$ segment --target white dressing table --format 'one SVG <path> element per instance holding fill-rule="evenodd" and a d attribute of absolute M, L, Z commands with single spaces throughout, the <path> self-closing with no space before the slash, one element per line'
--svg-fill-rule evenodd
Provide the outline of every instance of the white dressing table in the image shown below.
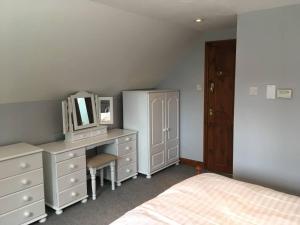
<path fill-rule="evenodd" d="M 103 146 L 103 152 L 118 156 L 116 167 L 116 176 L 115 180 L 118 186 L 120 186 L 121 182 L 129 178 L 136 178 L 137 174 L 136 146 L 137 132 L 128 130 L 116 129 L 107 131 L 109 133 L 91 137 L 75 142 L 69 142 L 61 141 L 40 145 L 39 147 L 44 150 L 43 154 L 45 189 L 45 201 L 48 206 L 56 210 L 56 214 L 61 214 L 64 208 L 80 201 L 84 204 L 87 200 L 86 171 L 86 151 L 99 146 Z"/>

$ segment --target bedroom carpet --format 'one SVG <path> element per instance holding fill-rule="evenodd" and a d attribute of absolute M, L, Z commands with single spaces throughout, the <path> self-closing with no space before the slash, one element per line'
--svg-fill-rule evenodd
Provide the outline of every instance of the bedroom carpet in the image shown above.
<path fill-rule="evenodd" d="M 185 179 L 195 175 L 195 171 L 192 167 L 181 165 L 177 166 L 173 166 L 153 175 L 151 179 L 146 179 L 145 176 L 139 175 L 136 180 L 130 179 L 127 181 L 123 182 L 121 187 L 117 187 L 115 191 L 111 190 L 110 182 L 105 182 L 105 186 L 102 188 L 99 187 L 99 181 L 97 184 L 97 199 L 94 201 L 89 198 L 87 203 L 85 204 L 78 203 L 65 209 L 62 215 L 57 216 L 52 209 L 47 209 L 48 217 L 47 221 L 44 225 L 107 225 L 131 209 L 156 196 L 171 186 Z M 90 187 L 90 182 L 88 182 L 88 191 L 89 197 L 91 192 Z"/>

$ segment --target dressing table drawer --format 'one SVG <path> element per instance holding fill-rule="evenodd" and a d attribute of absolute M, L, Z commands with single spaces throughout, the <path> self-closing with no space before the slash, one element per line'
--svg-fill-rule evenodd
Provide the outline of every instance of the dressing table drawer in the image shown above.
<path fill-rule="evenodd" d="M 78 157 L 85 155 L 85 149 L 83 148 L 79 148 L 81 149 L 72 150 L 74 151 L 69 151 L 64 153 L 58 154 L 55 156 L 55 160 L 57 163 L 63 161 Z"/>
<path fill-rule="evenodd" d="M 132 152 L 135 152 L 136 150 L 136 141 L 134 141 L 136 140 L 132 141 L 121 144 L 118 145 L 118 156 L 121 156 L 126 155 Z"/>
<path fill-rule="evenodd" d="M 70 189 L 68 189 L 64 191 L 59 194 L 59 206 L 61 207 L 69 203 L 73 202 L 77 200 L 85 197 L 86 195 L 87 197 L 87 190 L 86 183 L 82 183 L 82 184 L 76 186 Z"/>
<path fill-rule="evenodd" d="M 118 138 L 118 144 L 120 144 L 135 140 L 136 140 L 136 135 L 134 134 L 132 135 L 130 135 L 123 137 Z"/>
<path fill-rule="evenodd" d="M 39 217 L 45 215 L 45 205 L 44 200 L 40 200 L 42 201 L 37 202 L 19 209 L 6 214 L 1 215 L 0 218 L 0 224 L 3 225 L 16 225 L 23 224 L 34 219 Z"/>
<path fill-rule="evenodd" d="M 131 176 L 132 176 L 137 173 L 137 166 L 135 162 L 131 164 L 123 167 L 122 168 L 118 168 L 117 178 L 118 180 L 122 180 Z"/>
<path fill-rule="evenodd" d="M 43 154 L 39 153 L 38 154 L 34 154 L 26 156 L 16 158 L 1 162 L 0 165 L 0 179 L 6 178 L 9 177 L 28 172 L 29 171 L 37 169 L 42 168 L 42 155 Z"/>
<path fill-rule="evenodd" d="M 118 158 L 117 164 L 117 168 L 120 168 L 128 165 L 134 162 L 136 162 L 136 153 L 134 152 L 132 152 L 126 155 L 120 156 Z"/>
<path fill-rule="evenodd" d="M 64 161 L 57 164 L 57 175 L 58 177 L 62 177 L 63 176 L 74 172 L 79 170 L 87 168 L 86 167 L 86 158 L 85 156 L 81 156 L 76 158 Z"/>
<path fill-rule="evenodd" d="M 0 180 L 0 197 L 20 191 L 43 183 L 43 170 L 41 169 L 37 169 L 39 170 L 36 170 L 19 175 L 12 177 Z"/>
<path fill-rule="evenodd" d="M 87 182 L 86 181 L 86 170 L 84 169 L 79 171 L 78 171 L 68 175 L 62 177 L 58 179 L 58 192 L 61 192 L 67 189 L 75 186 L 81 183 Z"/>
<path fill-rule="evenodd" d="M 8 195 L 1 198 L 0 199 L 0 215 L 16 209 L 33 203 L 34 202 L 41 200 L 44 198 L 44 189 L 43 185 L 40 185 L 33 187 L 20 192 Z"/>

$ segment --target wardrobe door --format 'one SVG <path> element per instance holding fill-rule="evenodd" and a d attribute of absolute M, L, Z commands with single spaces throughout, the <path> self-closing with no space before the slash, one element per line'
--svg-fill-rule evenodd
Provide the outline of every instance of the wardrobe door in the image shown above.
<path fill-rule="evenodd" d="M 165 97 L 164 93 L 149 93 L 149 126 L 150 142 L 149 140 L 150 146 L 150 166 L 151 172 L 161 168 L 165 165 L 165 130 L 164 132 L 165 124 Z"/>
<path fill-rule="evenodd" d="M 179 93 L 177 92 L 168 92 L 165 94 L 166 102 L 166 108 L 165 112 L 166 124 L 166 153 L 165 151 L 166 159 L 166 164 L 170 164 L 173 163 L 179 159 Z"/>

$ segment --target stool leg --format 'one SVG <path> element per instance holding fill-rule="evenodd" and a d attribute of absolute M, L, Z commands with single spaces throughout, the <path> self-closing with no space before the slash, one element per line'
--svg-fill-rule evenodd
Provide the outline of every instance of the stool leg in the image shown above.
<path fill-rule="evenodd" d="M 111 176 L 111 180 L 112 190 L 115 190 L 115 161 L 112 161 L 110 164 Z"/>
<path fill-rule="evenodd" d="M 104 176 L 103 169 L 101 169 L 100 172 L 100 184 L 102 188 L 104 185 Z"/>
<path fill-rule="evenodd" d="M 91 177 L 92 193 L 92 199 L 95 200 L 96 200 L 96 169 L 92 168 L 88 169 L 90 170 Z"/>

